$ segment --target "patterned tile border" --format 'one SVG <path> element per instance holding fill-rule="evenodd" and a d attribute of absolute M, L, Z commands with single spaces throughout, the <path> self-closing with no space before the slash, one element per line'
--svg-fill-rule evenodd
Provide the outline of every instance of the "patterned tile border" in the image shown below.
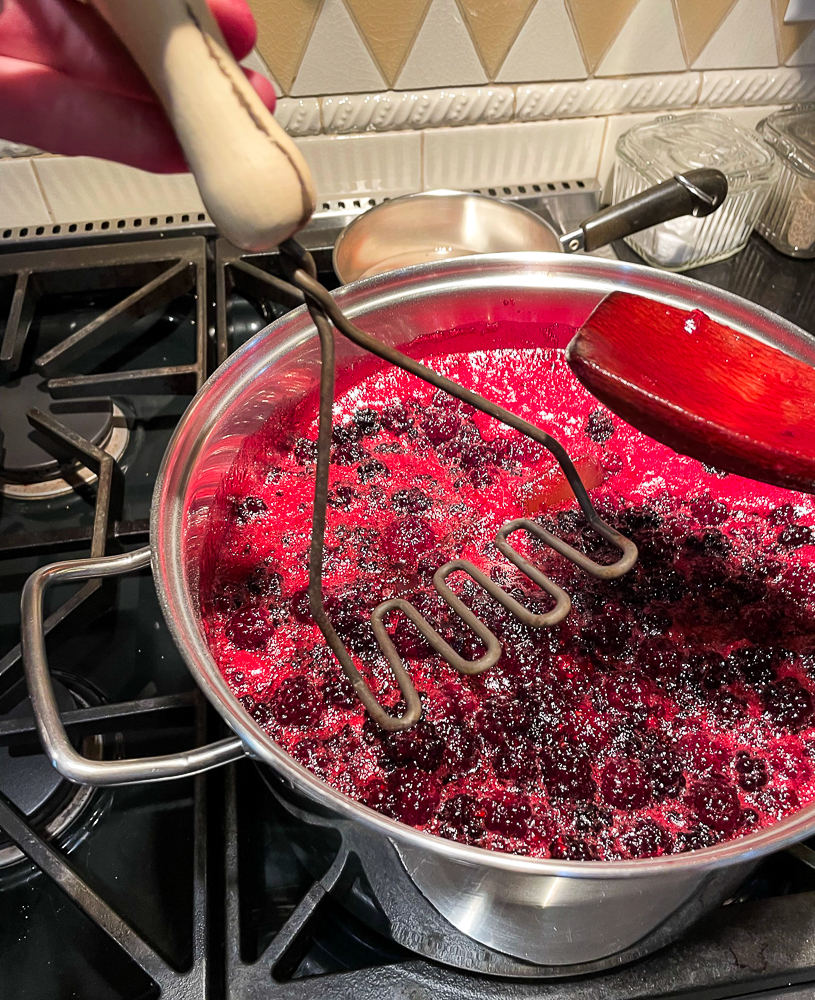
<path fill-rule="evenodd" d="M 410 92 L 386 92 L 382 94 L 334 96 L 322 98 L 323 123 L 325 132 L 337 134 L 373 131 L 377 132 L 460 125 L 493 124 L 513 120 L 515 93 L 513 87 L 497 85 L 487 87 L 455 88 Z"/>
<path fill-rule="evenodd" d="M 278 104 L 277 117 L 291 135 L 376 133 L 434 128 L 603 116 L 616 114 L 681 110 L 696 107 L 737 107 L 768 104 L 786 104 L 815 99 L 815 66 L 657 74 L 615 79 L 590 78 L 586 80 L 515 85 L 495 85 L 303 98 L 282 98 Z"/>

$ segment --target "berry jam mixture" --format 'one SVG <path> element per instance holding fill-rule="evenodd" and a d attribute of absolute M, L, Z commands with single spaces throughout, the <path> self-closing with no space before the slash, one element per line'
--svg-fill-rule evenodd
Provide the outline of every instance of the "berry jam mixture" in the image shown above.
<path fill-rule="evenodd" d="M 422 720 L 408 732 L 387 735 L 365 714 L 310 616 L 306 591 L 316 436 L 316 398 L 308 397 L 247 441 L 220 490 L 202 562 L 202 605 L 209 644 L 231 689 L 258 723 L 295 758 L 337 790 L 391 817 L 445 838 L 517 854 L 580 860 L 638 858 L 695 850 L 767 826 L 815 799 L 815 569 L 815 504 L 811 498 L 719 473 L 648 439 L 601 407 L 572 376 L 559 349 L 526 346 L 476 350 L 475 344 L 513 342 L 504 325 L 444 334 L 445 349 L 423 349 L 429 366 L 551 431 L 575 459 L 600 515 L 637 543 L 641 559 L 630 573 L 614 582 L 597 581 L 522 531 L 512 536 L 513 545 L 572 595 L 573 610 L 561 625 L 547 629 L 526 628 L 460 572 L 448 581 L 504 644 L 498 665 L 475 678 L 461 675 L 435 655 L 409 620 L 394 614 L 388 626 L 425 705 Z M 475 659 L 484 648 L 432 590 L 433 571 L 453 558 L 470 559 L 531 610 L 547 611 L 552 602 L 497 552 L 493 540 L 502 523 L 526 514 L 602 563 L 618 556 L 589 529 L 552 458 L 543 448 L 396 369 L 368 359 L 338 382 L 324 567 L 327 612 L 380 702 L 399 714 L 399 692 L 370 628 L 371 609 L 390 596 L 408 597 L 463 656 Z"/>

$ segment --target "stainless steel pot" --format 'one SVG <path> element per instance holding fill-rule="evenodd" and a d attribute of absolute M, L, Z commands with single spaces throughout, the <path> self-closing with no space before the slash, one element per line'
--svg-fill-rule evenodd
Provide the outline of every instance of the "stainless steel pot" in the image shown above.
<path fill-rule="evenodd" d="M 727 179 L 718 169 L 700 168 L 664 181 L 591 216 L 572 232 L 561 235 L 551 223 L 518 204 L 472 192 L 437 190 L 407 195 L 381 203 L 358 216 L 338 235 L 333 252 L 333 268 L 342 282 L 349 282 L 421 263 L 478 254 L 526 251 L 559 252 L 592 251 L 621 238 L 685 214 L 703 216 L 714 212 L 723 202 L 727 193 Z"/>
<path fill-rule="evenodd" d="M 150 546 L 125 555 L 58 563 L 35 572 L 23 593 L 23 650 L 27 681 L 43 746 L 57 769 L 70 780 L 100 785 L 147 781 L 194 773 L 248 755 L 268 766 L 268 781 L 292 817 L 305 826 L 298 844 L 314 843 L 315 873 L 357 913 L 412 950 L 442 962 L 490 973 L 533 976 L 575 974 L 624 962 L 667 942 L 732 891 L 760 857 L 814 833 L 815 805 L 748 837 L 688 854 L 624 862 L 575 862 L 533 859 L 466 846 L 423 833 L 385 817 L 338 793 L 293 760 L 259 728 L 230 692 L 209 651 L 198 616 L 199 562 L 213 496 L 246 437 L 262 427 L 273 408 L 315 389 L 320 361 L 314 329 L 303 308 L 269 326 L 222 365 L 199 393 L 181 421 L 168 448 L 154 494 Z M 136 760 L 90 761 L 71 746 L 60 720 L 46 661 L 42 623 L 44 591 L 54 582 L 113 575 L 151 565 L 165 618 L 196 681 L 236 735 L 188 753 Z M 579 325 L 603 296 L 614 290 L 629 290 L 675 306 L 702 309 L 711 317 L 815 364 L 815 349 L 802 331 L 766 311 L 725 292 L 676 275 L 594 258 L 544 254 L 499 255 L 467 258 L 405 269 L 342 288 L 336 295 L 349 316 L 397 347 L 422 334 L 480 321 L 523 320 Z M 340 367 L 357 357 L 358 350 L 340 338 L 337 353 Z M 330 868 L 318 860 L 329 842 L 340 844 L 338 859 Z"/>

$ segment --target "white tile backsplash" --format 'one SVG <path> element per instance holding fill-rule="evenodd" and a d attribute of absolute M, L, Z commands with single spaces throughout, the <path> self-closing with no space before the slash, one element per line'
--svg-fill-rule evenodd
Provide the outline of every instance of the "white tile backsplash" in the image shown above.
<path fill-rule="evenodd" d="M 596 71 L 596 76 L 625 76 L 633 74 L 680 71 L 686 68 L 671 0 L 640 0 L 628 18 L 601 61 Z"/>
<path fill-rule="evenodd" d="M 468 189 L 499 184 L 562 180 L 596 176 L 606 121 L 599 117 L 573 120 L 506 124 L 483 127 L 432 130 L 424 133 L 424 180 L 426 189 L 450 187 Z"/>
<path fill-rule="evenodd" d="M 508 54 L 497 77 L 497 82 L 517 82 L 552 81 L 583 78 L 586 71 L 573 29 L 563 0 L 538 0 Z"/>
<path fill-rule="evenodd" d="M 151 173 L 103 160 L 89 157 L 56 157 L 52 158 L 38 158 L 31 162 L 40 183 L 43 195 L 55 223 L 125 218 L 166 214 L 204 212 L 204 206 L 191 174 L 164 175 Z"/>
<path fill-rule="evenodd" d="M 3 172 L 0 176 L 0 229 L 45 225 L 54 221 L 45 202 L 30 160 L 9 160 L 2 163 Z"/>
<path fill-rule="evenodd" d="M 378 135 L 351 135 L 321 136 L 296 140 L 313 173 L 318 198 L 331 199 L 343 196 L 382 194 L 390 195 L 420 190 L 422 186 L 422 134 L 418 132 L 397 132 Z"/>

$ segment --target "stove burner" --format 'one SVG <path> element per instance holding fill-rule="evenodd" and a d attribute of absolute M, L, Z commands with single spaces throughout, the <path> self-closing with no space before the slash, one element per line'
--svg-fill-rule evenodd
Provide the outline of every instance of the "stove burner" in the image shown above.
<path fill-rule="evenodd" d="M 20 754 L 14 755 L 9 747 L 1 747 L 0 752 L 0 792 L 13 802 L 35 829 L 48 840 L 59 838 L 86 810 L 97 791 L 93 787 L 72 784 L 61 777 L 42 753 Z M 61 712 L 87 707 L 90 702 L 55 679 L 54 686 L 57 702 Z M 20 850 L 3 837 L 0 830 L 0 869 L 4 869 L 22 860 L 24 856 Z M 26 698 L 0 717 L 5 719 L 22 718 L 33 715 L 30 700 Z M 102 738 L 95 736 L 86 739 L 83 752 L 97 758 L 102 756 Z"/>
<path fill-rule="evenodd" d="M 110 435 L 113 416 L 113 404 L 109 398 L 65 400 L 54 400 L 47 391 L 46 382 L 39 374 L 33 374 L 0 386 L 0 431 L 2 438 L 0 449 L 0 477 L 8 483 L 28 485 L 57 477 L 62 466 L 72 461 L 69 455 L 57 456 L 55 445 L 46 442 L 40 433 L 29 423 L 27 415 L 31 409 L 38 409 L 50 415 L 91 443 L 101 445 Z"/>

